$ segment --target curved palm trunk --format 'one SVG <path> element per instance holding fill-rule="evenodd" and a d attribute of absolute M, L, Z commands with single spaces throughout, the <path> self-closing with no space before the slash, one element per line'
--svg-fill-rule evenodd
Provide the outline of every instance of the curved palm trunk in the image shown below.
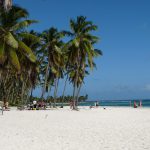
<path fill-rule="evenodd" d="M 21 105 L 23 108 L 24 104 L 24 96 L 25 88 L 25 84 L 22 80 L 22 84 L 21 95 Z"/>
<path fill-rule="evenodd" d="M 50 87 L 48 91 L 47 100 L 47 104 L 49 102 L 48 99 L 50 95 L 51 89 L 52 86 L 50 84 Z"/>
<path fill-rule="evenodd" d="M 78 50 L 78 54 L 77 57 L 78 55 L 77 59 L 77 63 L 76 61 L 77 68 L 76 73 L 77 73 L 74 86 L 73 97 L 73 110 L 77 110 L 77 103 L 75 94 L 77 89 L 77 85 L 79 73 L 79 48 Z"/>
<path fill-rule="evenodd" d="M 62 105 L 61 103 L 62 107 L 64 102 L 64 97 L 66 89 L 67 82 L 69 75 L 68 77 L 68 73 L 66 78 L 64 87 L 62 97 Z"/>
<path fill-rule="evenodd" d="M 78 102 L 79 96 L 83 82 L 83 80 L 79 86 L 77 93 L 76 99 L 77 103 L 77 107 L 78 106 Z M 85 65 L 84 63 L 82 69 L 83 67 L 83 74 L 85 74 Z M 83 79 L 84 81 L 84 78 Z"/>
<path fill-rule="evenodd" d="M 33 91 L 33 87 L 31 87 L 31 91 L 29 101 L 30 103 L 32 101 Z"/>
<path fill-rule="evenodd" d="M 76 89 L 76 85 L 74 85 L 73 88 L 73 110 L 76 110 L 76 101 L 75 97 Z"/>
<path fill-rule="evenodd" d="M 80 84 L 80 85 L 77 92 L 76 101 L 78 107 L 78 105 L 79 95 L 81 90 L 82 84 Z"/>
<path fill-rule="evenodd" d="M 56 107 L 56 101 L 58 88 L 59 80 L 59 78 L 57 78 L 55 79 L 55 83 L 54 96 L 54 107 Z"/>
<path fill-rule="evenodd" d="M 49 63 L 49 61 L 46 69 L 45 78 L 45 80 L 44 85 L 42 90 L 41 99 L 43 101 L 44 96 L 46 89 L 45 91 L 47 82 L 48 75 Z"/>

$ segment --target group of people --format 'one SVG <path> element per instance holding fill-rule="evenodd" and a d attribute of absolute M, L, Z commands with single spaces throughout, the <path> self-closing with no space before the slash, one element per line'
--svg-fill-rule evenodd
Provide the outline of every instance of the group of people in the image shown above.
<path fill-rule="evenodd" d="M 34 100 L 33 103 L 28 104 L 28 106 L 27 106 L 29 110 L 33 110 L 46 109 L 46 103 L 42 101 L 36 102 L 38 101 Z"/>
<path fill-rule="evenodd" d="M 99 102 L 97 101 L 96 100 L 93 107 L 91 104 L 90 108 L 96 108 L 100 106 Z"/>
<path fill-rule="evenodd" d="M 141 107 L 142 107 L 142 101 L 139 101 L 138 105 L 136 101 L 134 101 L 134 108 Z"/>

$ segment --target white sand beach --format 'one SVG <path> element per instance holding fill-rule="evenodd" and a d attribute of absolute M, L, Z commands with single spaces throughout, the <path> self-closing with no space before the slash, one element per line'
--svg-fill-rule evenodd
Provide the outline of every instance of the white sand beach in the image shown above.
<path fill-rule="evenodd" d="M 68 108 L 59 109 L 55 110 L 29 111 L 22 111 L 12 110 L 4 113 L 4 116 L 0 115 L 0 149 L 3 150 L 145 150 L 143 149 L 150 150 L 150 108 L 127 108 L 107 107 L 106 111 L 102 108 L 95 108 L 90 110 L 89 108 L 83 108 L 79 111 L 73 111 Z"/>

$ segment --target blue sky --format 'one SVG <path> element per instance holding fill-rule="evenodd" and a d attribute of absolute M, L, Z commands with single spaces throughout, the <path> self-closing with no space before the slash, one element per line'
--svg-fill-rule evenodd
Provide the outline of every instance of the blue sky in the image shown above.
<path fill-rule="evenodd" d="M 95 60 L 97 64 L 97 69 L 88 76 L 85 80 L 85 84 L 82 88 L 81 93 L 82 94 L 88 93 L 90 100 L 103 99 L 121 99 L 150 98 L 150 8 L 150 0 L 31 0 L 14 0 L 14 4 L 15 3 L 25 8 L 29 11 L 31 19 L 36 19 L 41 21 L 37 24 L 30 27 L 38 31 L 42 31 L 52 26 L 56 27 L 60 30 L 65 29 L 69 29 L 69 19 L 81 15 L 87 16 L 88 19 L 93 21 L 97 26 L 98 24 L 99 30 L 94 34 L 101 38 L 100 42 L 96 46 L 96 48 L 101 49 L 104 53 L 103 57 L 99 58 Z M 61 80 L 60 85 L 59 94 L 61 94 L 64 82 Z M 71 86 L 68 85 L 67 94 L 72 94 Z M 40 96 L 40 89 L 36 89 L 34 94 Z"/>

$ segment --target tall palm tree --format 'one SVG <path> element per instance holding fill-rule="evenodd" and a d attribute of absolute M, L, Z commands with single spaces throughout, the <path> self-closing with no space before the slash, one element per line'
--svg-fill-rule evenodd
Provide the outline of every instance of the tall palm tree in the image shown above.
<path fill-rule="evenodd" d="M 37 59 L 36 63 L 31 62 L 28 60 L 24 61 L 22 61 L 21 65 L 23 66 L 22 69 L 22 74 L 26 75 L 23 77 L 25 78 L 27 82 L 27 86 L 30 90 L 31 89 L 30 101 L 31 101 L 32 95 L 33 90 L 37 84 L 39 80 L 39 69 L 40 61 L 38 60 Z M 41 41 L 40 34 L 35 32 L 36 31 L 31 30 L 28 34 L 28 32 L 25 32 L 21 33 L 22 37 L 22 41 L 29 47 L 30 47 L 36 56 L 38 55 L 38 50 L 41 46 Z"/>
<path fill-rule="evenodd" d="M 63 42 L 62 40 L 63 34 L 57 30 L 58 29 L 52 27 L 48 30 L 44 31 L 42 35 L 43 39 L 43 45 L 42 50 L 44 54 L 47 57 L 44 57 L 44 61 L 48 62 L 47 63 L 45 67 L 45 73 L 43 90 L 42 95 L 42 97 L 45 92 L 46 87 L 47 83 L 54 83 L 55 88 L 54 95 L 54 106 L 56 102 L 56 97 L 57 93 L 59 78 L 63 77 L 62 76 L 62 72 L 64 64 L 63 52 L 62 50 Z"/>
<path fill-rule="evenodd" d="M 26 37 L 31 38 L 29 33 L 25 32 L 23 33 L 22 31 L 31 24 L 36 22 L 38 21 L 32 20 L 27 20 L 28 14 L 28 12 L 24 9 L 20 7 L 14 6 L 13 6 L 11 10 L 7 12 L 3 9 L 5 8 L 0 8 L 0 77 L 2 85 L 4 85 L 5 93 L 7 88 L 5 87 L 7 79 L 11 78 L 11 75 L 19 74 L 19 76 L 16 76 L 16 82 L 18 82 L 17 87 L 21 87 L 21 75 L 24 69 L 24 63 L 27 62 L 36 63 L 36 58 L 30 47 L 22 40 Z M 11 71 L 14 74 L 10 74 Z"/>
<path fill-rule="evenodd" d="M 91 21 L 87 21 L 87 18 L 83 16 L 79 16 L 76 20 L 71 19 L 70 22 L 70 26 L 71 30 L 70 32 L 66 31 L 63 32 L 71 37 L 71 40 L 67 43 L 69 51 L 68 54 L 68 60 L 69 64 L 72 64 L 74 71 L 72 72 L 70 77 L 72 78 L 73 86 L 74 87 L 73 94 L 73 98 L 74 104 L 73 109 L 76 109 L 75 103 L 76 103 L 75 95 L 77 95 L 74 93 L 77 93 L 77 89 L 79 88 L 79 85 L 83 83 L 83 82 L 85 71 L 86 63 L 92 70 L 93 68 L 93 59 L 96 55 L 101 54 L 102 54 L 100 50 L 95 50 L 94 48 L 94 44 L 97 43 L 99 38 L 91 34 L 91 31 L 93 31 L 97 30 L 97 26 L 92 23 Z"/>

